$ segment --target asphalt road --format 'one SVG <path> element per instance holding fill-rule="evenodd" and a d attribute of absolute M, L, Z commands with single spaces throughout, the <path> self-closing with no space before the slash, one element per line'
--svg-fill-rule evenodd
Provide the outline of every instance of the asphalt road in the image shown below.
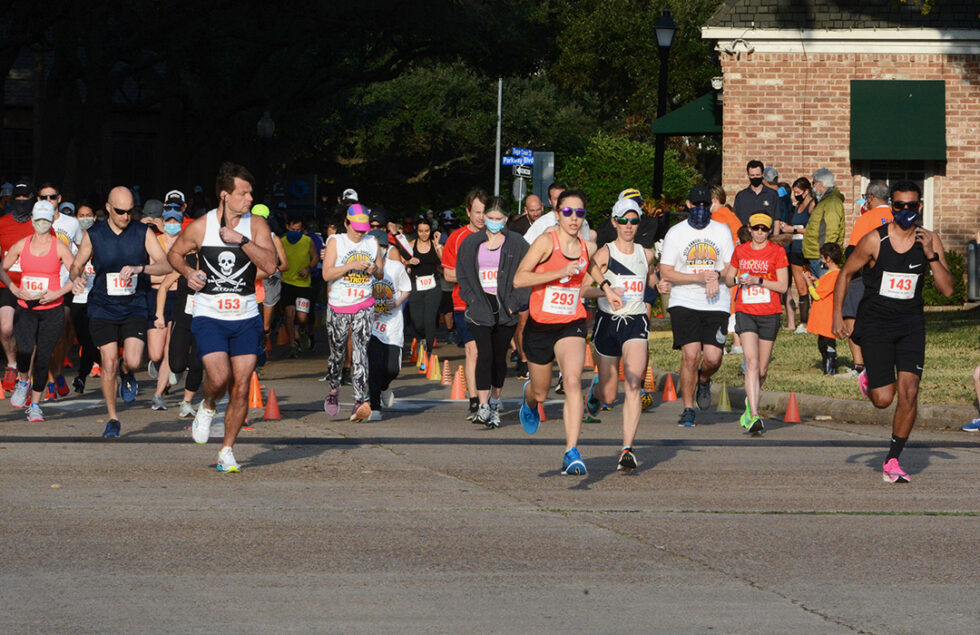
<path fill-rule="evenodd" d="M 192 443 L 171 397 L 167 413 L 150 411 L 147 380 L 136 403 L 122 409 L 123 438 L 102 440 L 105 417 L 93 392 L 45 406 L 48 422 L 30 425 L 6 403 L 0 409 L 0 632 L 484 632 L 505 633 L 768 632 L 975 633 L 980 619 L 979 438 L 961 432 L 916 430 L 901 462 L 912 478 L 910 485 L 885 485 L 880 476 L 888 428 L 819 421 L 788 426 L 771 420 L 764 438 L 744 437 L 731 414 L 700 414 L 697 428 L 678 428 L 679 403 L 659 404 L 643 416 L 637 452 L 641 467 L 628 476 L 614 471 L 620 443 L 619 410 L 603 414 L 600 424 L 585 424 L 580 448 L 591 473 L 584 477 L 559 476 L 563 442 L 559 401 L 550 402 L 541 431 L 529 438 L 516 421 L 516 401 L 522 381 L 508 380 L 505 425 L 493 432 L 464 421 L 465 403 L 447 401 L 449 390 L 411 374 L 396 383 L 399 400 L 383 422 L 355 424 L 323 414 L 323 359 L 274 362 L 263 374 L 264 396 L 275 387 L 284 419 L 265 423 L 253 409 L 254 431 L 243 432 L 235 451 L 244 473 L 226 476 L 214 470 L 218 446 Z"/>

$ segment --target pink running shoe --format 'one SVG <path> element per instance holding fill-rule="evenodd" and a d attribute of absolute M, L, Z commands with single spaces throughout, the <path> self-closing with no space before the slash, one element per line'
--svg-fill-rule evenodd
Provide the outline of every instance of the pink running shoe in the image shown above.
<path fill-rule="evenodd" d="M 869 398 L 869 381 L 866 369 L 860 373 L 858 381 L 859 387 L 861 393 L 865 398 Z"/>
<path fill-rule="evenodd" d="M 338 394 L 334 392 L 329 394 L 328 395 L 324 402 L 324 410 L 327 415 L 334 416 L 339 413 L 339 401 Z"/>
<path fill-rule="evenodd" d="M 910 478 L 908 474 L 904 472 L 900 466 L 897 458 L 894 458 L 887 461 L 883 464 L 883 480 L 887 483 L 906 483 L 910 482 Z"/>

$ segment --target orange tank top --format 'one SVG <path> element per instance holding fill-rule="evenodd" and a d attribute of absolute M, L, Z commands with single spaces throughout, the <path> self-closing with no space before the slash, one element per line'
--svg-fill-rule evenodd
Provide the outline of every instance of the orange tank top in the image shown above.
<path fill-rule="evenodd" d="M 529 305 L 530 316 L 535 322 L 543 324 L 563 324 L 586 318 L 586 310 L 580 299 L 581 288 L 589 261 L 588 252 L 585 242 L 579 237 L 580 251 L 578 262 L 581 270 L 575 276 L 563 278 L 533 287 Z M 551 255 L 546 260 L 535 267 L 534 272 L 538 273 L 558 271 L 574 261 L 563 254 L 558 238 L 557 231 L 551 231 L 552 247 Z"/>

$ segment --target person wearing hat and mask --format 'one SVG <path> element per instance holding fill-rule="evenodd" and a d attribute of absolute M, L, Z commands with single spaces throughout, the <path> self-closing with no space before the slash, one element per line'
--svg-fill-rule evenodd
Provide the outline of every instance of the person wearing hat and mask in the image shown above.
<path fill-rule="evenodd" d="M 298 357 L 300 350 L 309 350 L 311 346 L 308 323 L 314 299 L 312 293 L 312 273 L 320 261 L 319 254 L 311 237 L 303 233 L 303 218 L 295 212 L 288 217 L 286 225 L 287 232 L 279 241 L 286 257 L 287 269 L 282 275 L 282 293 L 283 309 L 290 350 L 289 357 Z"/>
<path fill-rule="evenodd" d="M 23 409 L 29 403 L 27 418 L 31 423 L 45 421 L 40 406 L 48 374 L 49 360 L 64 330 L 65 312 L 61 307 L 64 295 L 71 290 L 71 284 L 62 284 L 61 266 L 71 267 L 74 257 L 69 247 L 51 233 L 55 210 L 51 202 L 43 200 L 35 203 L 32 212 L 33 234 L 16 242 L 3 258 L 3 269 L 8 270 L 18 261 L 21 269 L 15 324 L 18 377 L 10 405 Z"/>
<path fill-rule="evenodd" d="M 674 339 L 673 349 L 683 351 L 680 375 L 680 389 L 684 409 L 678 424 L 688 428 L 695 425 L 695 392 L 698 407 L 703 411 L 711 406 L 710 378 L 720 367 L 727 335 L 731 299 L 728 287 L 720 284 L 720 276 L 731 260 L 734 248 L 731 232 L 727 226 L 711 219 L 711 191 L 703 185 L 691 189 L 686 203 L 689 213 L 687 220 L 672 227 L 665 236 L 660 264 L 661 278 L 672 284 L 668 307 Z"/>
<path fill-rule="evenodd" d="M 156 293 L 150 296 L 153 308 L 153 327 L 148 331 L 149 365 L 150 377 L 157 379 L 156 389 L 151 403 L 152 410 L 167 410 L 163 397 L 170 383 L 176 384 L 176 378 L 169 365 L 171 340 L 175 317 L 180 309 L 178 302 L 177 280 L 180 276 L 175 272 L 170 272 L 161 278 L 156 287 Z M 174 206 L 164 205 L 162 218 L 164 233 L 157 237 L 165 252 L 169 251 L 182 230 L 183 216 L 182 212 Z"/>

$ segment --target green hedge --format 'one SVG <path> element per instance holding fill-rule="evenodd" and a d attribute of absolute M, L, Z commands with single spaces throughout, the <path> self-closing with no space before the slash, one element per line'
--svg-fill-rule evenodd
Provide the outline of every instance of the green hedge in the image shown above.
<path fill-rule="evenodd" d="M 923 299 L 926 306 L 958 306 L 964 304 L 966 297 L 965 266 L 963 254 L 948 249 L 945 253 L 947 263 L 953 278 L 953 294 L 948 298 L 944 296 L 936 289 L 933 276 L 926 275 L 923 290 Z"/>

